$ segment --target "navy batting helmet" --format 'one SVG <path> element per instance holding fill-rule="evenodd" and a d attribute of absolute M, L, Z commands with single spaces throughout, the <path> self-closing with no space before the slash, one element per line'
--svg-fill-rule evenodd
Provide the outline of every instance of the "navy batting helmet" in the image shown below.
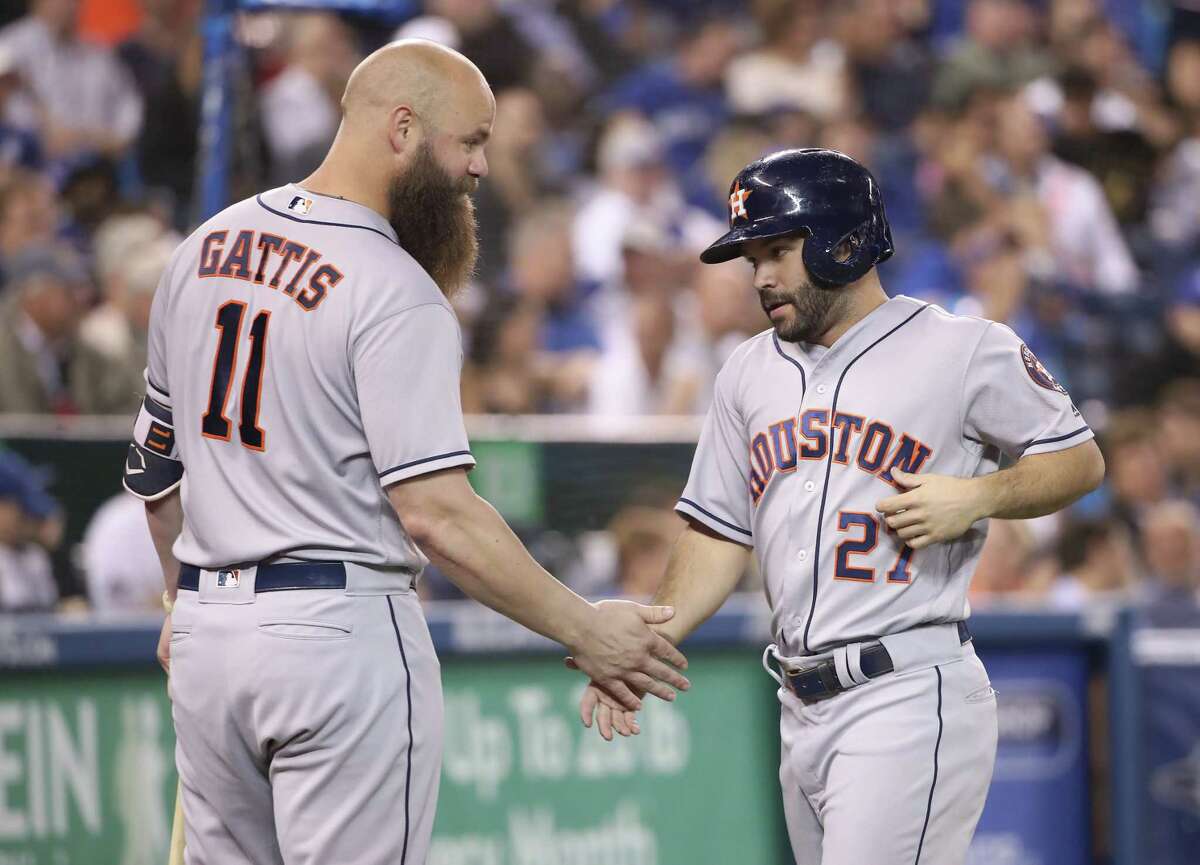
<path fill-rule="evenodd" d="M 893 243 L 878 185 L 867 169 L 846 155 L 831 150 L 810 148 L 779 151 L 747 165 L 736 177 L 730 189 L 730 230 L 700 254 L 702 262 L 714 264 L 742 256 L 742 245 L 748 241 L 774 238 L 798 232 L 804 234 L 803 262 L 815 280 L 832 285 L 846 285 L 864 276 L 873 266 L 893 255 Z M 848 245 L 849 254 L 841 259 L 836 254 L 843 242 Z"/>

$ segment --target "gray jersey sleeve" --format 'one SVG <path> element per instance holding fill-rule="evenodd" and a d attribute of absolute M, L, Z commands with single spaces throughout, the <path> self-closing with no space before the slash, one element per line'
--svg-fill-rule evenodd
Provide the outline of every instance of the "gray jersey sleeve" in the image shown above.
<path fill-rule="evenodd" d="M 170 408 L 171 402 L 167 369 L 166 322 L 169 301 L 171 276 L 178 253 L 175 254 L 161 276 L 152 301 L 148 332 L 147 363 L 145 374 L 147 385 L 147 395 L 159 403 Z"/>
<path fill-rule="evenodd" d="M 364 431 L 381 483 L 387 485 L 415 476 L 455 466 L 473 466 L 461 407 L 460 380 L 462 358 L 461 333 L 452 312 L 440 303 L 428 303 L 394 314 L 368 327 L 355 339 L 352 350 L 353 373 Z"/>
<path fill-rule="evenodd" d="M 987 327 L 966 369 L 964 385 L 963 434 L 968 440 L 995 446 L 1009 458 L 1067 449 L 1092 438 L 1093 434 L 1063 386 L 1059 384 L 1014 332 L 1004 325 L 991 323 Z"/>
<path fill-rule="evenodd" d="M 745 545 L 752 545 L 751 508 L 749 489 L 748 444 L 744 421 L 734 402 L 734 391 L 731 372 L 727 365 L 716 378 L 713 401 L 708 411 L 693 460 L 687 485 L 676 507 L 677 511 L 729 539 Z"/>

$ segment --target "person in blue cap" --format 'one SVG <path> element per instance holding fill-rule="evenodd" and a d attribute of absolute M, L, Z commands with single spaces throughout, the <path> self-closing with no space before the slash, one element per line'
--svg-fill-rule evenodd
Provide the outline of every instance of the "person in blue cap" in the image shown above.
<path fill-rule="evenodd" d="M 55 543 L 61 536 L 61 523 L 58 517 L 58 505 L 45 489 L 45 481 L 38 471 L 17 455 L 8 451 L 0 451 L 0 612 L 52 610 L 59 597 L 47 545 Z"/>

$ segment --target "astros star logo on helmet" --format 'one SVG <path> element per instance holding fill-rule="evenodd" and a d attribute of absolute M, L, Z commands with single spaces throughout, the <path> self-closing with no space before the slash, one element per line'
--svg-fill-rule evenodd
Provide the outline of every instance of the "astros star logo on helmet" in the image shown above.
<path fill-rule="evenodd" d="M 748 213 L 745 206 L 745 201 L 754 190 L 743 190 L 738 182 L 734 187 L 729 197 L 731 212 L 731 221 L 741 218 L 748 218 Z"/>

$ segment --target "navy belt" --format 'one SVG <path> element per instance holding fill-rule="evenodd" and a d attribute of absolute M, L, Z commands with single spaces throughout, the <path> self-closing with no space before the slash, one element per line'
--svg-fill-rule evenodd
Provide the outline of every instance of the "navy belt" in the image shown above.
<path fill-rule="evenodd" d="M 255 579 L 255 593 L 290 590 L 323 589 L 346 589 L 346 571 L 343 562 L 297 562 L 264 564 L 258 564 Z M 181 563 L 178 585 L 179 590 L 198 591 L 201 568 Z M 216 569 L 219 584 L 223 578 L 236 580 L 237 568 Z"/>
<path fill-rule="evenodd" d="M 797 697 L 807 702 L 833 695 L 846 690 L 838 677 L 833 658 L 828 658 L 797 672 L 783 671 L 783 679 L 787 686 Z M 863 645 L 860 652 L 860 669 L 869 680 L 894 671 L 894 664 L 885 646 L 879 640 Z M 960 621 L 957 625 L 961 645 L 972 639 L 967 623 Z"/>

